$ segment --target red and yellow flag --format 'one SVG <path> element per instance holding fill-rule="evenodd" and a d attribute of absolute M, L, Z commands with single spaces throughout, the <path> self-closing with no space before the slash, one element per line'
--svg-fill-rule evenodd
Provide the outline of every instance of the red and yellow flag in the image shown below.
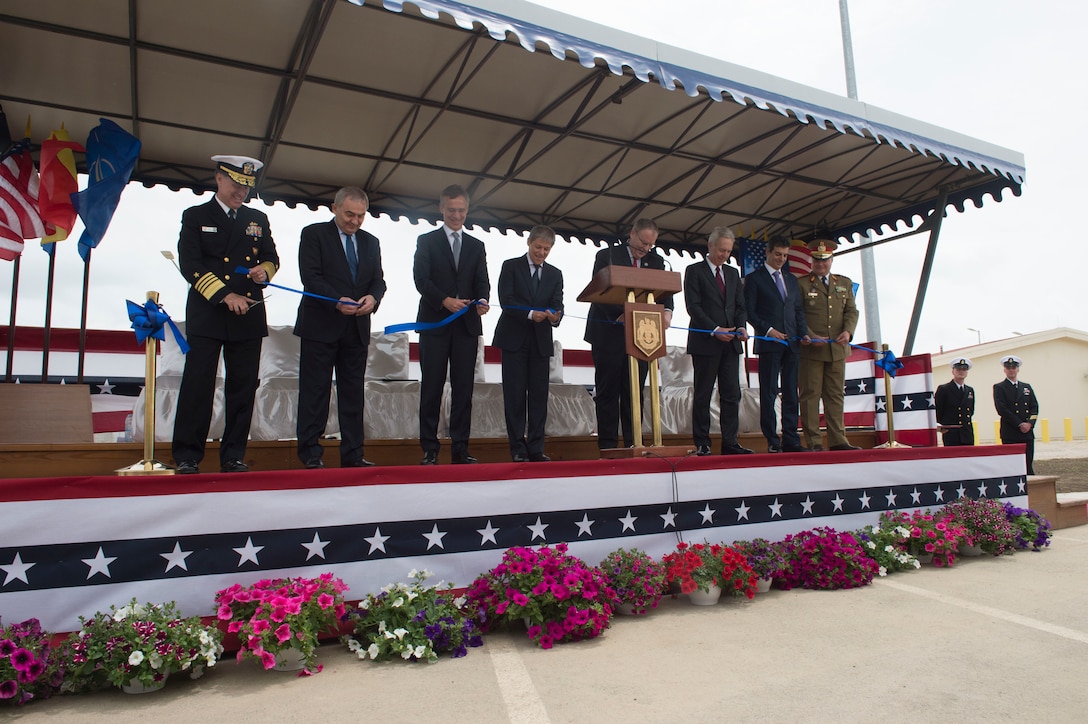
<path fill-rule="evenodd" d="M 49 234 L 40 240 L 43 245 L 65 240 L 74 226 L 77 214 L 69 195 L 78 191 L 78 185 L 74 152 L 85 152 L 84 146 L 72 140 L 63 125 L 53 132 L 41 145 L 39 169 L 40 179 L 39 198 L 39 212 Z"/>

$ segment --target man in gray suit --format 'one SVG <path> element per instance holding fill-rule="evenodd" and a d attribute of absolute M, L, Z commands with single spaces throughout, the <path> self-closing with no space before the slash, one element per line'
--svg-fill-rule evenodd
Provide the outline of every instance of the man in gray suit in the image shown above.
<path fill-rule="evenodd" d="M 692 417 L 694 443 L 700 456 L 710 455 L 710 404 L 715 382 L 718 386 L 720 407 L 721 454 L 749 454 L 754 452 L 738 444 L 740 388 L 739 377 L 739 357 L 742 353 L 747 319 L 739 272 L 727 264 L 736 238 L 729 227 L 715 227 L 708 238 L 708 250 L 705 260 L 688 266 L 684 276 L 684 294 L 692 331 L 688 332 L 687 352 L 692 358 L 694 377 L 694 395 Z"/>
<path fill-rule="evenodd" d="M 340 450 L 340 467 L 368 467 L 372 465 L 363 455 L 364 376 L 370 338 L 371 319 L 386 291 L 378 238 L 361 229 L 368 209 L 368 197 L 360 187 L 345 187 L 338 191 L 332 204 L 333 220 L 308 226 L 302 230 L 299 251 L 300 276 L 306 291 L 340 301 L 336 303 L 304 295 L 300 303 L 293 333 L 301 339 L 299 370 L 299 402 L 297 422 L 298 456 L 308 470 L 324 467 L 319 439 L 325 430 L 329 410 L 332 374 L 335 368 L 341 441 Z"/>

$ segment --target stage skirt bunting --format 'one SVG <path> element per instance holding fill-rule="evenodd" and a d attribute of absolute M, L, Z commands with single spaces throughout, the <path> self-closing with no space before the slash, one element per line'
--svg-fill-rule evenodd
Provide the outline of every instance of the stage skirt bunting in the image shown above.
<path fill-rule="evenodd" d="M 891 380 L 893 420 L 896 441 L 913 447 L 937 445 L 937 435 L 931 358 L 928 353 L 900 358 L 903 366 Z M 888 442 L 886 409 L 887 405 L 883 372 L 879 367 L 876 371 L 876 443 L 881 444 Z"/>
<path fill-rule="evenodd" d="M 353 600 L 407 577 L 409 569 L 423 567 L 462 587 L 498 562 L 505 548 L 569 542 L 572 552 L 594 565 L 616 547 L 639 547 L 660 558 L 680 540 L 726 542 L 760 536 L 773 539 L 822 525 L 849 531 L 877 521 L 880 511 L 936 508 L 961 496 L 995 498 L 1027 506 L 1025 467 L 1022 445 L 969 448 L 880 450 L 783 456 L 707 457 L 425 467 L 384 467 L 368 470 L 282 471 L 241 475 L 208 474 L 171 478 L 102 477 L 0 480 L 0 515 L 5 522 L 0 543 L 0 614 L 8 621 L 37 617 L 47 629 L 60 632 L 78 629 L 78 619 L 134 598 L 150 602 L 177 601 L 184 615 L 212 615 L 214 592 L 229 585 L 285 576 L 313 576 L 328 570 L 346 580 Z"/>

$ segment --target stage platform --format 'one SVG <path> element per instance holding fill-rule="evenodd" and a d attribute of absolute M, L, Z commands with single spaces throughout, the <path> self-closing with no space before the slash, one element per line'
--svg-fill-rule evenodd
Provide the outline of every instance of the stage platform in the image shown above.
<path fill-rule="evenodd" d="M 112 475 L 118 469 L 140 461 L 143 456 L 143 443 L 76 443 L 72 444 L 0 444 L 0 478 L 25 478 L 100 475 Z M 295 440 L 249 441 L 245 461 L 253 471 L 302 470 L 304 466 L 297 456 Z M 365 447 L 365 457 L 379 466 L 418 465 L 422 456 L 418 441 L 413 439 L 367 440 Z M 555 461 L 584 461 L 600 459 L 595 435 L 547 438 L 546 452 Z M 470 443 L 470 452 L 483 463 L 510 462 L 509 444 L 505 438 L 474 438 Z M 202 472 L 218 472 L 218 443 L 208 443 L 205 458 L 201 466 Z M 325 465 L 331 468 L 339 467 L 338 440 L 323 440 Z M 867 449 L 874 446 L 875 432 L 862 430 L 848 435 L 854 444 Z M 758 452 L 766 452 L 766 442 L 760 434 L 740 435 L 741 444 Z M 663 435 L 663 445 L 693 447 L 690 435 Z M 173 465 L 169 443 L 157 443 L 155 447 L 156 460 Z M 450 463 L 449 440 L 442 440 L 439 463 Z M 721 438 L 712 435 L 712 449 L 717 450 Z"/>
<path fill-rule="evenodd" d="M 330 571 L 344 579 L 355 599 L 405 577 L 411 568 L 426 568 L 462 587 L 496 564 L 505 548 L 568 542 L 573 553 L 595 564 L 613 549 L 637 547 L 661 557 L 680 540 L 722 542 L 762 537 L 773 540 L 820 525 L 851 531 L 876 522 L 881 511 L 935 508 L 961 496 L 994 498 L 1028 506 L 1023 446 L 994 447 L 892 449 L 791 454 L 446 465 L 387 465 L 366 469 L 284 470 L 154 477 L 78 476 L 0 479 L 0 608 L 7 621 L 37 616 L 48 630 L 67 631 L 78 628 L 78 618 L 131 600 L 177 601 L 185 615 L 211 615 L 214 592 L 229 585 L 282 576 L 311 576 Z"/>

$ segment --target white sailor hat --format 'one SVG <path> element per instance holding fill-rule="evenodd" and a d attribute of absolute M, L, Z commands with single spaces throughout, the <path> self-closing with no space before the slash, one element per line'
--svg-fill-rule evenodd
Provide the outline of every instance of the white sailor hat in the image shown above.
<path fill-rule="evenodd" d="M 1012 355 L 1009 355 L 1002 357 L 1000 361 L 1003 366 L 1013 366 L 1018 367 L 1022 365 L 1022 361 L 1019 357 Z"/>
<path fill-rule="evenodd" d="M 251 157 L 231 155 L 215 155 L 210 158 L 216 163 L 216 170 L 225 174 L 239 184 L 250 187 L 255 187 L 256 172 L 265 165 L 260 161 Z"/>
<path fill-rule="evenodd" d="M 954 358 L 950 363 L 950 365 L 953 369 L 962 367 L 970 370 L 972 367 L 972 361 L 965 357 Z"/>

